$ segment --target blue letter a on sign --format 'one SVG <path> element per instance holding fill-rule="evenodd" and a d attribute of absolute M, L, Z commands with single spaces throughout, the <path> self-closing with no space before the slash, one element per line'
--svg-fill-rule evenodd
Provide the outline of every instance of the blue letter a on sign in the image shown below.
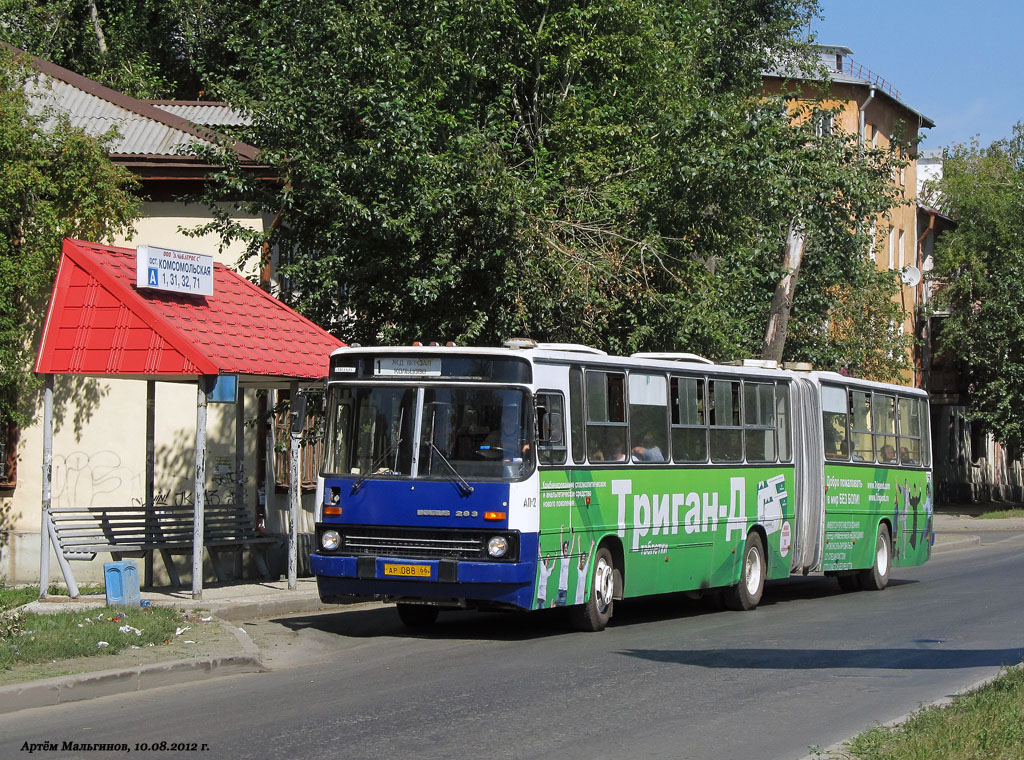
<path fill-rule="evenodd" d="M 155 268 L 148 268 L 148 286 L 158 286 L 158 270 Z"/>

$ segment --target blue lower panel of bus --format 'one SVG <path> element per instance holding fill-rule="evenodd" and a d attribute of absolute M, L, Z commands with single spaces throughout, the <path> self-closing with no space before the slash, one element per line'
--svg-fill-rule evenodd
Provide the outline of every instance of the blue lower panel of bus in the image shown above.
<path fill-rule="evenodd" d="M 411 560 L 399 558 L 329 556 L 313 553 L 310 558 L 312 572 L 317 578 L 321 598 L 352 595 L 366 596 L 379 595 L 409 597 L 438 601 L 459 599 L 503 603 L 530 609 L 532 605 L 536 564 L 531 562 L 506 563 L 441 560 Z"/>

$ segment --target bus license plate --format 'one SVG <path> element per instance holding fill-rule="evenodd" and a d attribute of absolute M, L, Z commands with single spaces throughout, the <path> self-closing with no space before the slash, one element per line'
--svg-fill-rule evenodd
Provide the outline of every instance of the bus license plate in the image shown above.
<path fill-rule="evenodd" d="M 423 577 L 427 578 L 431 577 L 431 566 L 427 565 L 399 564 L 390 564 L 386 563 L 384 566 L 384 575 L 388 576 L 411 577 Z"/>

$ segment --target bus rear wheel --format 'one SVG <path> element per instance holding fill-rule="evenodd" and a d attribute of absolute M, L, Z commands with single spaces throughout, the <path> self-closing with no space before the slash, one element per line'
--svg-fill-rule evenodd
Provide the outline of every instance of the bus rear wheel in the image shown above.
<path fill-rule="evenodd" d="M 615 584 L 615 570 L 611 552 L 605 547 L 601 547 L 594 558 L 591 576 L 591 593 L 584 604 L 573 606 L 570 611 L 572 622 L 575 628 L 582 631 L 597 632 L 604 629 L 612 616 Z"/>
<path fill-rule="evenodd" d="M 741 611 L 752 610 L 759 604 L 763 591 L 766 572 L 766 563 L 763 543 L 759 534 L 751 531 L 747 536 L 742 557 L 739 583 L 726 589 L 723 595 L 723 599 L 726 607 L 731 610 Z"/>
<path fill-rule="evenodd" d="M 873 566 L 868 569 L 860 571 L 857 576 L 861 588 L 865 590 L 881 590 L 885 588 L 888 582 L 892 553 L 890 535 L 886 524 L 879 524 Z"/>
<path fill-rule="evenodd" d="M 402 623 L 409 628 L 426 628 L 432 626 L 437 620 L 439 613 L 439 608 L 435 606 L 405 603 L 399 602 L 396 606 L 399 617 Z"/>

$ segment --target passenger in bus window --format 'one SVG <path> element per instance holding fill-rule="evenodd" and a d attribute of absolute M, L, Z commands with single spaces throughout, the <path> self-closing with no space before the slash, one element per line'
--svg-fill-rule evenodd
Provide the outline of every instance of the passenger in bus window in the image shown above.
<path fill-rule="evenodd" d="M 621 438 L 615 437 L 610 443 L 608 447 L 607 461 L 616 462 L 621 462 L 626 461 L 626 456 Z"/>
<path fill-rule="evenodd" d="M 890 463 L 896 461 L 896 453 L 894 447 L 890 444 L 884 444 L 880 451 L 879 458 L 881 462 Z"/>
<path fill-rule="evenodd" d="M 634 461 L 653 462 L 664 462 L 665 458 L 659 446 L 655 445 L 646 445 L 652 443 L 646 440 L 643 445 L 638 445 L 633 447 L 632 452 Z"/>

